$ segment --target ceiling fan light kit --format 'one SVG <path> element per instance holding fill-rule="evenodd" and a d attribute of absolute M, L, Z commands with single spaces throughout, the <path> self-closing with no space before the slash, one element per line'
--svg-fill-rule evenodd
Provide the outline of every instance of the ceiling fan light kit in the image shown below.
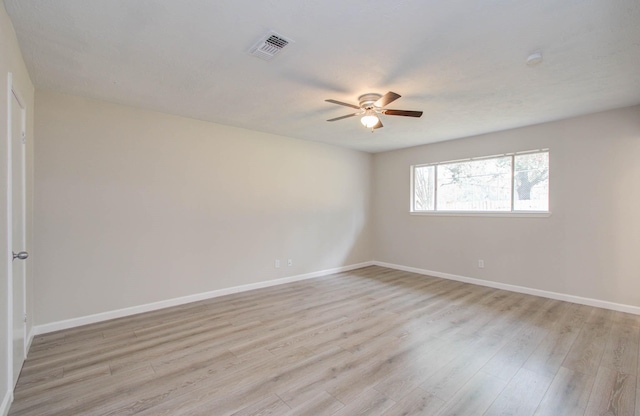
<path fill-rule="evenodd" d="M 375 114 L 376 113 L 372 110 L 367 110 L 365 114 L 361 119 L 361 123 L 366 127 L 368 128 L 372 128 L 378 123 L 379 119 Z"/>
<path fill-rule="evenodd" d="M 361 95 L 358 99 L 359 105 L 351 104 L 331 99 L 324 100 L 327 102 L 354 108 L 361 111 L 327 120 L 330 122 L 352 117 L 355 116 L 361 116 L 361 123 L 367 128 L 373 130 L 383 127 L 380 117 L 381 114 L 396 116 L 413 117 L 421 117 L 423 111 L 401 110 L 393 110 L 382 108 L 401 97 L 399 94 L 392 92 L 391 91 L 384 95 L 374 93 L 369 93 Z"/>

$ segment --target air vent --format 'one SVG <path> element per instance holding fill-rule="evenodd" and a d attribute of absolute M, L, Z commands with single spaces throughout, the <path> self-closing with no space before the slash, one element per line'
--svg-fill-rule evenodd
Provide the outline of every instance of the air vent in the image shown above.
<path fill-rule="evenodd" d="M 270 31 L 263 37 L 250 49 L 249 54 L 264 60 L 268 61 L 275 57 L 280 51 L 292 41 L 273 31 Z"/>

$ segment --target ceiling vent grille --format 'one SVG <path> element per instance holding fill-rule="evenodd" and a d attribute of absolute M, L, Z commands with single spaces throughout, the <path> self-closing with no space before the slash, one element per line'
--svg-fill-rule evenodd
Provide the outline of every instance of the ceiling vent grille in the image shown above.
<path fill-rule="evenodd" d="M 270 31 L 264 36 L 250 49 L 249 54 L 264 60 L 268 61 L 275 57 L 286 46 L 292 41 L 273 31 Z"/>

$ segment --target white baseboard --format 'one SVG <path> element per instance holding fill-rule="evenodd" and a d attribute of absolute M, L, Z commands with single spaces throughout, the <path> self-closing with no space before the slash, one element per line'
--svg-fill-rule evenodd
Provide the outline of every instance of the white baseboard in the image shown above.
<path fill-rule="evenodd" d="M 361 268 L 373 265 L 373 261 L 361 263 L 329 269 L 293 276 L 249 284 L 227 288 L 170 299 L 142 305 L 115 310 L 81 317 L 34 326 L 29 336 L 31 340 L 33 336 L 76 327 L 151 311 L 208 299 L 241 292 L 273 286 L 314 278 Z"/>
<path fill-rule="evenodd" d="M 468 277 L 428 270 L 377 261 L 372 264 L 379 266 L 425 275 L 447 279 L 514 292 L 526 294 L 591 306 L 623 312 L 640 315 L 640 307 L 622 304 L 601 300 L 548 291 L 520 286 L 497 282 Z"/>
<path fill-rule="evenodd" d="M 31 345 L 34 337 L 35 336 L 34 327 L 32 326 L 28 334 L 27 342 L 26 347 L 26 354 L 28 354 Z M 25 357 L 26 359 L 26 356 Z"/>
<path fill-rule="evenodd" d="M 5 416 L 8 414 L 10 406 L 13 400 L 13 395 L 12 390 L 7 390 L 4 395 L 4 397 L 0 405 L 0 414 L 1 416 Z"/>
<path fill-rule="evenodd" d="M 126 308 L 41 325 L 33 326 L 29 334 L 28 346 L 30 346 L 34 336 L 61 330 L 156 310 L 231 294 L 304 280 L 357 269 L 373 265 L 451 280 L 515 292 L 553 299 L 640 315 L 640 307 L 606 301 L 508 284 L 457 275 L 378 261 L 370 261 L 351 265 L 283 278 L 227 288 Z"/>

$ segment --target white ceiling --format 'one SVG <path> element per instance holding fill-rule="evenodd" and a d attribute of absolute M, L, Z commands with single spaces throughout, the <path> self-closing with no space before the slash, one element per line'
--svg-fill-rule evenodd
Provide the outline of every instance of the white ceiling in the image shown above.
<path fill-rule="evenodd" d="M 382 151 L 517 127 L 640 103 L 640 0 L 313 0 L 5 0 L 5 5 L 16 30 L 25 61 L 36 87 L 104 100 L 307 140 L 320 141 L 370 152 Z M 323 102 L 330 98 L 355 104 L 362 93 L 395 91 L 403 96 L 389 108 L 425 111 L 421 119 L 383 116 L 384 127 L 371 134 L 355 117 L 330 123 L 324 120 L 352 113 L 352 109 Z M 295 41 L 270 63 L 248 55 L 247 51 L 270 28 Z M 544 53 L 544 63 L 534 67 L 525 66 L 527 56 L 538 49 Z"/>

